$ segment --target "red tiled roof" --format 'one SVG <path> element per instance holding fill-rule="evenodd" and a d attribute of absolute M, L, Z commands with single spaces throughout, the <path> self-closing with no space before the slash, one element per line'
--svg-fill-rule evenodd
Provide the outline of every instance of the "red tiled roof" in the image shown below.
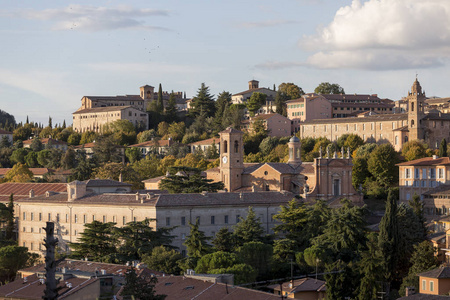
<path fill-rule="evenodd" d="M 321 280 L 317 280 L 312 278 L 304 278 L 295 280 L 292 287 L 290 287 L 290 282 L 284 282 L 282 285 L 282 290 L 291 293 L 303 292 L 318 291 L 326 291 L 326 287 L 325 286 L 326 282 Z M 275 285 L 269 286 L 278 292 L 280 289 L 280 285 Z"/>
<path fill-rule="evenodd" d="M 217 138 L 212 138 L 199 141 L 188 144 L 189 145 L 207 145 L 218 144 L 220 143 L 220 138 L 219 138 L 215 137 Z"/>
<path fill-rule="evenodd" d="M 52 169 L 44 168 L 29 168 L 29 169 L 33 174 L 35 176 L 39 175 L 43 175 L 53 171 Z M 2 175 L 4 176 L 7 172 L 11 170 L 13 168 L 0 168 L 0 175 Z"/>
<path fill-rule="evenodd" d="M 74 148 L 80 149 L 83 148 L 91 148 L 95 147 L 96 143 L 95 141 L 93 142 L 87 143 L 75 146 Z M 124 148 L 124 146 L 120 145 L 113 145 L 117 148 Z"/>
<path fill-rule="evenodd" d="M 435 159 L 432 157 L 424 157 L 426 158 L 422 158 L 410 161 L 397 164 L 395 165 L 398 166 L 429 166 L 446 165 L 450 164 L 450 160 L 449 157 L 439 157 Z"/>
<path fill-rule="evenodd" d="M 36 196 L 40 195 L 44 195 L 46 191 L 61 192 L 67 192 L 67 184 L 63 183 L 2 183 L 0 186 L 0 202 L 8 201 L 10 194 L 14 194 L 14 201 L 21 198 L 28 197 L 31 189 L 33 190 Z"/>
<path fill-rule="evenodd" d="M 46 285 L 44 284 L 40 284 L 40 281 L 37 275 L 32 275 L 27 277 L 26 282 L 24 282 L 24 279 L 19 279 L 9 283 L 5 285 L 0 286 L 0 296 L 9 299 L 42 299 Z M 68 295 L 78 291 L 98 280 L 97 278 L 79 278 L 73 277 L 61 281 L 57 286 L 62 288 L 58 291 L 59 295 L 58 299 L 64 299 Z M 72 283 L 72 288 L 68 288 L 65 283 Z"/>
<path fill-rule="evenodd" d="M 127 147 L 145 147 L 154 146 L 165 147 L 169 146 L 169 140 L 151 140 L 153 141 L 148 141 L 136 144 L 130 145 Z"/>
<path fill-rule="evenodd" d="M 90 108 L 78 110 L 72 114 L 94 113 L 115 111 L 119 111 L 130 108 L 133 109 L 140 111 L 138 109 L 132 106 L 108 106 L 106 107 L 100 107 Z M 147 112 L 139 111 L 142 113 L 146 113 Z"/>

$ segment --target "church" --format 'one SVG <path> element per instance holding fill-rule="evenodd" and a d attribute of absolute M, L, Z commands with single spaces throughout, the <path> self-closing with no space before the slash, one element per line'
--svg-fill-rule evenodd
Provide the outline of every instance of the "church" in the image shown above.
<path fill-rule="evenodd" d="M 220 133 L 220 167 L 206 170 L 207 178 L 216 181 L 223 181 L 226 191 L 234 192 L 287 191 L 302 197 L 308 201 L 319 199 L 325 200 L 330 206 L 338 206 L 341 198 L 349 198 L 354 204 L 363 205 L 362 195 L 352 187 L 352 159 L 349 152 L 342 149 L 341 153 L 337 153 L 321 155 L 312 162 L 301 162 L 301 142 L 296 136 L 292 137 L 288 143 L 289 151 L 289 159 L 287 163 L 244 163 L 243 132 L 230 127 Z"/>

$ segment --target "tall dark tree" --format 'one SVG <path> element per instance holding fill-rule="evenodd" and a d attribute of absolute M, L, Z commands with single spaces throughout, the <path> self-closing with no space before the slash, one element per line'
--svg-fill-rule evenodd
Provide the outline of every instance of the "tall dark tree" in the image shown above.
<path fill-rule="evenodd" d="M 14 198 L 13 194 L 11 194 L 9 200 L 7 208 L 8 212 L 7 223 L 6 221 L 5 238 L 7 240 L 16 240 L 15 228 L 14 209 Z"/>
<path fill-rule="evenodd" d="M 97 161 L 98 163 L 111 162 L 120 162 L 121 160 L 118 149 L 113 140 L 112 136 L 103 136 L 97 140 L 93 148 L 93 155 Z"/>
<path fill-rule="evenodd" d="M 177 112 L 177 107 L 176 98 L 174 93 L 173 90 L 171 94 L 170 94 L 167 106 L 165 110 L 165 121 L 169 123 L 176 122 L 178 121 Z"/>
<path fill-rule="evenodd" d="M 26 120 L 26 124 L 29 124 L 29 118 L 27 114 Z"/>
<path fill-rule="evenodd" d="M 250 98 L 247 102 L 246 104 L 247 108 L 250 113 L 251 116 L 254 116 L 257 110 L 258 110 L 265 104 L 267 99 L 267 95 L 263 93 L 257 92 L 253 92 Z"/>
<path fill-rule="evenodd" d="M 386 206 L 385 213 L 381 220 L 379 227 L 380 232 L 379 233 L 378 243 L 380 251 L 384 259 L 383 268 L 384 266 L 384 276 L 387 281 L 392 281 L 395 277 L 395 272 L 399 257 L 398 249 L 399 245 L 399 236 L 397 214 L 397 200 L 395 195 L 393 191 L 389 190 Z"/>
<path fill-rule="evenodd" d="M 248 213 L 245 219 L 240 217 L 239 223 L 236 224 L 234 228 L 234 234 L 236 238 L 238 245 L 243 245 L 244 243 L 260 241 L 262 240 L 264 232 L 261 222 L 257 217 L 252 207 L 248 207 Z"/>
<path fill-rule="evenodd" d="M 31 150 L 35 152 L 39 152 L 39 151 L 43 150 L 43 145 L 39 138 L 37 137 L 35 137 L 32 142 L 30 146 Z"/>
<path fill-rule="evenodd" d="M 157 110 L 160 114 L 161 113 L 164 111 L 164 104 L 163 95 L 162 86 L 160 82 L 159 86 L 157 100 Z"/>
<path fill-rule="evenodd" d="M 447 143 L 445 139 L 442 139 L 439 149 L 439 156 L 442 157 L 446 157 L 448 156 L 447 151 Z"/>
<path fill-rule="evenodd" d="M 80 259 L 84 259 L 86 258 L 93 261 L 104 262 L 113 262 L 116 255 L 116 250 L 117 240 L 113 234 L 115 223 L 110 222 L 104 223 L 95 220 L 91 223 L 85 224 L 85 228 L 80 237 L 76 243 L 71 243 L 71 247 L 73 248 L 72 257 Z"/>
<path fill-rule="evenodd" d="M 231 252 L 234 248 L 235 246 L 235 239 L 233 233 L 229 231 L 230 230 L 226 227 L 222 227 L 216 234 L 214 240 L 213 238 L 212 243 L 217 251 Z"/>
<path fill-rule="evenodd" d="M 361 279 L 358 290 L 358 299 L 363 300 L 376 299 L 378 295 L 377 294 L 377 282 L 383 281 L 383 271 L 382 266 L 383 260 L 380 256 L 378 245 L 378 239 L 375 233 L 371 233 L 368 237 L 367 246 L 367 250 L 361 253 L 361 259 L 358 263 L 361 277 Z"/>
<path fill-rule="evenodd" d="M 11 143 L 7 135 L 5 135 L 1 138 L 0 143 L 0 148 L 7 148 L 11 146 Z"/>
<path fill-rule="evenodd" d="M 66 127 L 66 123 L 65 118 L 62 125 L 62 129 L 65 129 Z"/>
<path fill-rule="evenodd" d="M 411 201 L 410 200 L 409 204 L 413 210 L 415 215 L 417 216 L 422 228 L 423 238 L 424 239 L 425 239 L 428 233 L 426 222 L 426 219 L 424 215 L 424 204 L 419 195 L 415 194 L 414 194 Z"/>
<path fill-rule="evenodd" d="M 145 300 L 163 300 L 168 296 L 164 295 L 155 295 L 156 292 L 154 288 L 157 281 L 157 277 L 153 276 L 146 277 L 144 276 L 138 276 L 134 268 L 132 267 L 126 272 L 125 279 L 125 284 L 121 293 L 124 300 L 130 300 L 134 299 Z"/>
<path fill-rule="evenodd" d="M 49 115 L 48 127 L 53 128 L 52 125 L 52 119 Z"/>
<path fill-rule="evenodd" d="M 203 112 L 206 112 L 207 116 L 209 117 L 214 115 L 215 111 L 215 105 L 214 96 L 210 94 L 209 87 L 206 86 L 205 83 L 202 83 L 201 86 L 198 91 L 196 96 L 192 99 L 191 106 L 191 108 L 189 112 L 190 116 L 194 118 Z"/>
<path fill-rule="evenodd" d="M 187 249 L 187 253 L 189 261 L 187 265 L 191 267 L 196 266 L 197 262 L 200 258 L 206 254 L 210 253 L 212 251 L 212 247 L 207 243 L 211 238 L 206 236 L 204 232 L 199 229 L 199 219 L 197 219 L 193 225 L 190 221 L 189 223 L 190 229 L 190 234 L 186 237 L 186 241 L 184 243 Z"/>
<path fill-rule="evenodd" d="M 368 161 L 368 170 L 376 180 L 379 185 L 386 188 L 398 183 L 398 168 L 396 165 L 399 161 L 398 154 L 390 143 L 377 146 L 375 150 L 371 152 L 370 157 Z"/>
<path fill-rule="evenodd" d="M 224 120 L 226 110 L 228 109 L 231 104 L 231 93 L 224 91 L 223 92 L 219 94 L 216 102 L 215 103 L 216 111 L 214 119 L 215 124 L 217 128 L 215 129 L 218 131 L 225 129 L 223 122 Z"/>
<path fill-rule="evenodd" d="M 214 182 L 213 183 L 211 179 L 207 179 L 201 175 L 201 170 L 196 168 L 184 167 L 171 167 L 167 170 L 169 171 L 169 175 L 162 179 L 159 185 L 159 189 L 169 191 L 169 193 L 200 193 L 204 191 L 212 192 L 216 192 L 224 188 L 223 182 Z"/>

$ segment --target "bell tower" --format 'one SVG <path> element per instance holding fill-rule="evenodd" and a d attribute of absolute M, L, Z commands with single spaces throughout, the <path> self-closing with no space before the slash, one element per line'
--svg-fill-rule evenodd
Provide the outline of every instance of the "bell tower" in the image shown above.
<path fill-rule="evenodd" d="M 220 177 L 224 184 L 227 191 L 231 192 L 241 187 L 242 186 L 243 160 L 243 134 L 241 131 L 228 127 L 227 129 L 219 133 L 220 137 Z"/>
<path fill-rule="evenodd" d="M 408 118 L 409 136 L 409 140 L 424 139 L 424 124 L 422 124 L 422 120 L 425 116 L 424 109 L 424 105 L 426 98 L 425 93 L 422 89 L 417 77 L 411 88 L 411 90 L 408 94 L 407 98 L 408 104 Z"/>

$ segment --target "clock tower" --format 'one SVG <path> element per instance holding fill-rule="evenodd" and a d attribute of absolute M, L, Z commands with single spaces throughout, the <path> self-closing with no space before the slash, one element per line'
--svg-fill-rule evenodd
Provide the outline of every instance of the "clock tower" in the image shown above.
<path fill-rule="evenodd" d="M 220 177 L 228 192 L 234 191 L 242 186 L 242 175 L 244 167 L 243 164 L 243 134 L 241 131 L 228 127 L 227 129 L 219 133 L 220 137 Z"/>

